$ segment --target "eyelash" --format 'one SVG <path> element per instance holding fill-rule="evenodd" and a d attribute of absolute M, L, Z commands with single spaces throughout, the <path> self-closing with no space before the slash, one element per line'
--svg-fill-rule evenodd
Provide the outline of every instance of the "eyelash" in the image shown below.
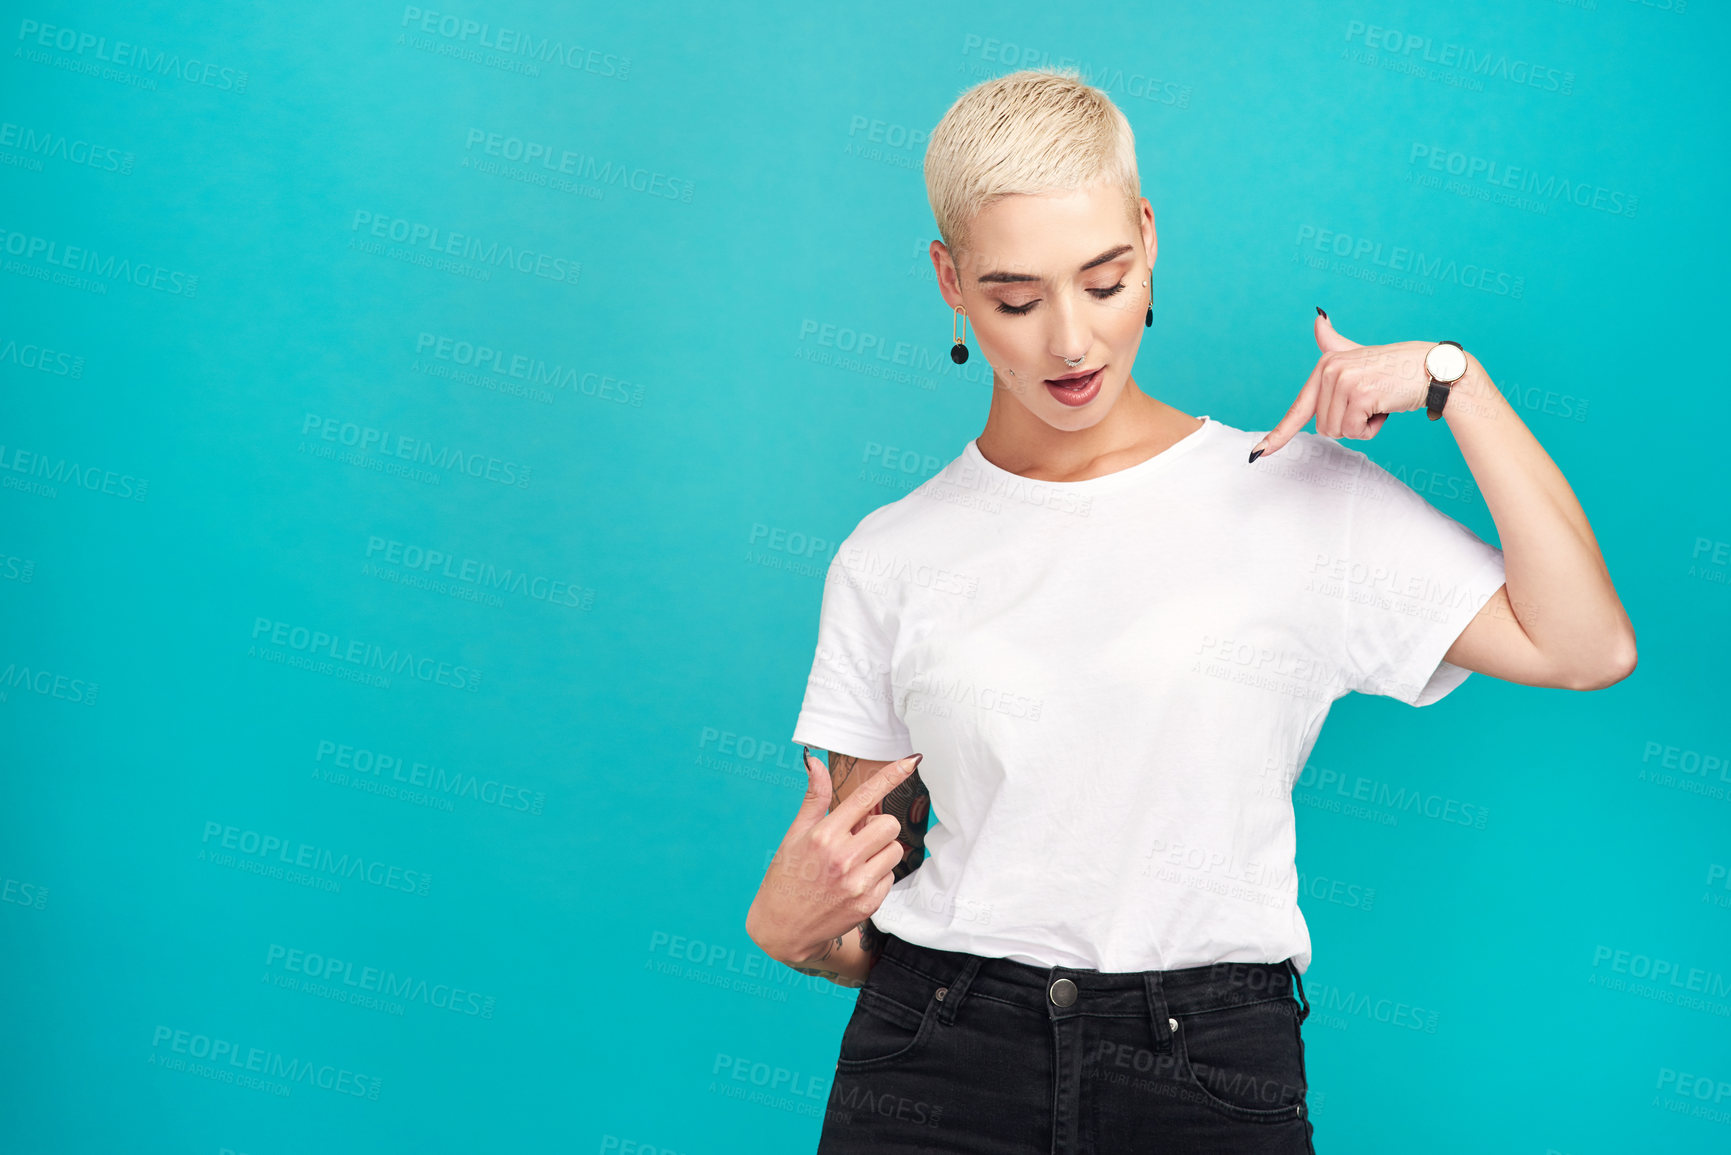
<path fill-rule="evenodd" d="M 1038 303 L 1036 299 L 1021 307 L 1011 307 L 1001 302 L 997 303 L 997 311 L 1011 315 L 1025 315 Z M 1087 290 L 1101 300 L 1107 299 L 1116 294 L 1125 288 L 1127 282 L 1121 281 L 1110 289 L 1102 290 L 1091 289 Z"/>

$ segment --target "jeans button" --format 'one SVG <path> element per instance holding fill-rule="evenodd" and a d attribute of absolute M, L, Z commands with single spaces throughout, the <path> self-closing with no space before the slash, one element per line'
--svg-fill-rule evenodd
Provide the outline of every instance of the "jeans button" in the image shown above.
<path fill-rule="evenodd" d="M 936 990 L 934 997 L 939 1001 L 943 1001 L 947 992 L 947 987 L 941 987 Z"/>
<path fill-rule="evenodd" d="M 1078 991 L 1076 984 L 1068 978 L 1059 978 L 1050 985 L 1049 992 L 1049 997 L 1053 1004 L 1060 1007 L 1067 1007 L 1072 1005 L 1076 1002 Z"/>
<path fill-rule="evenodd" d="M 1169 1018 L 1169 1027 L 1172 1032 L 1176 1032 L 1179 1024 L 1176 1018 Z"/>

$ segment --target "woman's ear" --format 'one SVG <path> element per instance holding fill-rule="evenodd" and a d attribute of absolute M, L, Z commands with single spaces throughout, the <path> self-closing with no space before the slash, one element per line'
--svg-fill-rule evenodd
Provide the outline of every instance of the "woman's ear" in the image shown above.
<path fill-rule="evenodd" d="M 956 267 L 948 249 L 941 240 L 935 239 L 930 244 L 929 250 L 940 291 L 947 305 L 953 310 L 962 302 Z"/>

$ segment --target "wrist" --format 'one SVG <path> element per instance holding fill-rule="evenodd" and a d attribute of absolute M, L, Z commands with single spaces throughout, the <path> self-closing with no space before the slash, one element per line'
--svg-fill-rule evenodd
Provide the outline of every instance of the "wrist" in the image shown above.
<path fill-rule="evenodd" d="M 792 956 L 789 952 L 785 940 L 757 922 L 757 914 L 755 905 L 746 917 L 745 927 L 748 938 L 766 955 L 773 960 L 788 965 L 792 965 L 789 960 Z"/>
<path fill-rule="evenodd" d="M 1442 412 L 1443 418 L 1481 417 L 1493 414 L 1495 405 L 1501 398 L 1494 384 L 1478 359 L 1469 353 L 1467 357 L 1467 370 L 1450 389 L 1450 397 Z"/>
<path fill-rule="evenodd" d="M 808 967 L 832 961 L 845 946 L 849 935 L 855 932 L 851 930 L 840 935 L 814 941 L 771 943 L 776 949 L 766 951 L 771 957 L 789 967 Z"/>
<path fill-rule="evenodd" d="M 1477 399 L 1483 397 L 1490 384 L 1490 380 L 1482 365 L 1474 355 L 1466 352 L 1467 369 L 1459 381 L 1455 383 L 1452 391 Z"/>

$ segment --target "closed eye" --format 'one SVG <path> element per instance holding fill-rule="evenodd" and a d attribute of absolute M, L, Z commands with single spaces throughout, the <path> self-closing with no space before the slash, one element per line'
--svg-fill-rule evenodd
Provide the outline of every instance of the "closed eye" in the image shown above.
<path fill-rule="evenodd" d="M 997 304 L 997 311 L 1011 315 L 1023 315 L 1029 312 L 1038 303 L 1037 299 L 1021 306 L 1010 306 L 1002 302 Z M 1116 295 L 1126 287 L 1126 282 L 1120 281 L 1117 285 L 1104 289 L 1091 289 L 1087 291 L 1097 299 L 1104 300 Z"/>

